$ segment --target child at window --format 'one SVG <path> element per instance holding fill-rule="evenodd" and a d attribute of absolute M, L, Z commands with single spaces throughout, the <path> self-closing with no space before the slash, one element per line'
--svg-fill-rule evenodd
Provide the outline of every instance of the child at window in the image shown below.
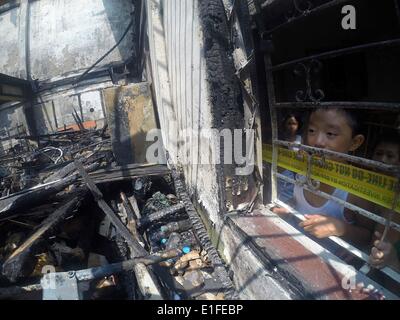
<path fill-rule="evenodd" d="M 298 134 L 300 129 L 301 123 L 299 117 L 293 113 L 289 113 L 284 119 L 282 123 L 281 129 L 282 129 L 281 139 L 289 142 L 293 142 L 302 143 L 301 135 Z M 294 185 L 288 182 L 278 179 L 278 197 L 281 201 L 286 202 L 292 198 L 293 196 Z M 287 177 L 294 179 L 296 174 L 289 170 L 279 170 L 281 174 Z M 292 146 L 291 150 L 298 151 L 298 148 Z"/>
<path fill-rule="evenodd" d="M 282 128 L 281 126 L 282 132 L 282 138 L 287 141 L 301 143 L 302 139 L 301 140 L 301 136 L 299 133 L 301 125 L 300 119 L 297 115 L 293 113 L 290 113 L 284 118 Z"/>
<path fill-rule="evenodd" d="M 381 268 L 388 265 L 400 271 L 400 233 L 395 230 L 389 230 L 385 240 L 381 241 L 385 226 L 377 223 L 374 235 L 375 239 L 370 256 L 370 265 L 376 268 Z M 381 138 L 374 149 L 372 159 L 390 165 L 400 165 L 400 137 L 393 135 L 388 135 Z M 400 224 L 399 213 L 394 212 L 392 216 L 392 221 Z M 386 209 L 381 210 L 381 215 L 387 219 L 390 215 L 390 210 Z"/>
<path fill-rule="evenodd" d="M 326 238 L 330 236 L 335 236 L 342 237 L 347 240 L 361 246 L 370 244 L 372 231 L 374 226 L 373 222 L 362 216 L 351 211 L 333 200 L 327 200 L 304 189 L 303 187 L 296 185 L 294 188 L 294 195 L 292 202 L 296 210 L 303 214 L 306 219 L 298 225 L 312 235 L 318 238 Z M 326 109 L 319 108 L 314 110 L 310 113 L 305 133 L 305 144 L 310 146 L 342 153 L 348 153 L 356 150 L 364 143 L 364 137 L 361 133 L 361 125 L 356 112 L 345 109 Z M 320 183 L 319 190 L 355 205 L 370 211 L 372 206 L 369 202 L 323 183 Z M 273 211 L 279 214 L 288 214 L 284 208 L 274 208 Z M 344 161 L 333 157 L 325 157 L 328 159 L 339 161 Z"/>

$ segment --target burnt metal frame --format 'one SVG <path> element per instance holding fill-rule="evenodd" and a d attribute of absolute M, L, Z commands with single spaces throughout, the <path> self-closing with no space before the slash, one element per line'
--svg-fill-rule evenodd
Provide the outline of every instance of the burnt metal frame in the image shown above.
<path fill-rule="evenodd" d="M 299 218 L 303 217 L 294 208 L 279 201 L 277 191 L 277 180 L 281 179 L 290 183 L 294 184 L 299 183 L 278 173 L 278 146 L 295 146 L 301 150 L 306 151 L 310 157 L 314 154 L 325 155 L 334 155 L 342 159 L 355 163 L 382 170 L 391 172 L 400 178 L 400 166 L 389 166 L 382 163 L 359 157 L 352 156 L 312 147 L 301 144 L 286 142 L 278 139 L 277 115 L 277 110 L 281 108 L 305 107 L 308 108 L 327 107 L 336 108 L 340 107 L 344 108 L 377 109 L 400 110 L 400 103 L 370 102 L 349 102 L 351 101 L 337 102 L 332 101 L 326 102 L 322 102 L 318 100 L 310 102 L 305 101 L 291 102 L 276 102 L 273 72 L 301 63 L 308 62 L 319 59 L 333 58 L 356 52 L 362 52 L 369 49 L 380 47 L 395 46 L 400 44 L 400 39 L 377 42 L 345 48 L 286 62 L 273 66 L 271 60 L 271 54 L 266 52 L 264 56 L 268 97 L 271 118 L 272 138 L 271 190 L 271 205 L 282 205 L 288 209 L 291 213 Z M 347 208 L 374 221 L 385 225 L 385 236 L 388 229 L 392 228 L 398 231 L 400 230 L 400 225 L 357 206 L 352 205 L 333 196 L 320 191 L 312 185 L 306 185 L 302 186 L 314 194 L 321 196 L 326 199 L 335 201 Z M 328 237 L 333 241 L 367 263 L 368 263 L 368 256 L 363 252 L 352 246 L 345 241 L 336 237 Z M 387 266 L 381 271 L 400 284 L 400 274 Z M 318 11 L 345 1 L 336 0 L 314 10 Z M 399 200 L 399 194 L 397 191 L 393 204 L 393 208 Z M 360 269 L 361 272 L 368 273 L 370 269 L 364 267 Z M 276 31 L 279 27 L 271 31 Z"/>
<path fill-rule="evenodd" d="M 138 77 L 141 76 L 141 73 L 143 70 L 144 59 L 143 54 L 145 38 L 145 30 L 147 29 L 147 25 L 145 0 L 140 0 L 139 24 L 138 40 L 136 49 L 137 61 L 135 67 L 136 68 L 134 76 Z"/>
<path fill-rule="evenodd" d="M 317 54 L 303 58 L 293 60 L 282 63 L 272 66 L 272 65 L 267 68 L 267 71 L 275 71 L 287 68 L 287 67 L 314 60 L 325 59 L 333 58 L 345 55 L 364 51 L 369 49 L 373 49 L 383 47 L 392 47 L 400 44 L 400 39 L 396 38 L 396 39 L 381 41 L 365 44 L 334 50 L 319 54 Z"/>
<path fill-rule="evenodd" d="M 251 114 L 249 121 L 245 126 L 244 130 L 250 130 L 254 129 L 257 114 L 259 110 L 259 101 L 252 92 L 248 90 L 243 80 L 243 73 L 255 64 L 255 58 L 254 47 L 250 53 L 247 46 L 248 45 L 243 38 L 242 30 L 238 29 L 240 35 L 238 41 L 240 48 L 244 51 L 246 60 L 243 61 L 235 73 L 236 79 L 240 87 L 243 99 L 243 103 L 247 105 Z M 239 3 L 240 0 L 230 0 L 230 6 L 227 11 L 227 21 L 231 45 L 234 41 L 233 38 L 235 23 L 238 22 L 240 28 L 240 16 L 237 11 L 240 10 Z M 245 209 L 239 210 L 242 212 L 251 212 L 255 204 L 263 185 L 261 169 L 263 165 L 259 166 L 255 165 L 255 176 L 254 174 L 256 190 Z M 252 146 L 255 154 L 257 148 L 257 139 L 255 138 Z"/>
<path fill-rule="evenodd" d="M 316 103 L 312 102 L 299 102 L 279 102 L 275 104 L 276 109 L 295 108 L 301 108 L 314 109 L 315 107 L 338 108 L 350 108 L 379 110 L 400 111 L 400 103 L 386 102 L 373 102 L 339 101 L 334 101 L 324 102 L 320 101 Z"/>
<path fill-rule="evenodd" d="M 299 0 L 293 0 L 293 4 L 296 10 L 300 13 L 302 14 L 299 15 L 294 17 L 288 18 L 286 22 L 280 24 L 270 29 L 263 32 L 263 36 L 266 35 L 271 34 L 290 24 L 295 23 L 304 18 L 314 14 L 318 13 L 323 10 L 345 3 L 349 2 L 349 0 L 332 0 L 328 2 L 318 6 L 312 8 L 312 5 L 310 1 L 305 1 L 309 3 L 308 8 L 304 9 L 299 8 L 297 2 Z"/>
<path fill-rule="evenodd" d="M 19 5 L 20 7 L 20 0 L 10 0 L 1 4 L 0 5 L 0 14 L 4 13 L 8 11 L 18 7 Z"/>
<path fill-rule="evenodd" d="M 5 96 L 16 98 L 16 100 L 22 99 L 29 100 L 32 96 L 33 95 L 32 86 L 30 82 L 26 80 L 13 77 L 3 74 L 0 73 L 0 95 L 4 94 L 3 93 L 3 85 L 7 85 L 11 87 L 20 89 L 21 93 L 21 94 L 8 93 L 6 94 L 4 93 Z"/>

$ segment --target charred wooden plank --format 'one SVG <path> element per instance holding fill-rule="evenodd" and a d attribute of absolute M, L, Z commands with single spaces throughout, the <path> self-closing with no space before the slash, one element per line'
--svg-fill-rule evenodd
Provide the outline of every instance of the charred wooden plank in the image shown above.
<path fill-rule="evenodd" d="M 138 225 L 140 228 L 144 228 L 153 223 L 161 220 L 175 214 L 179 214 L 184 212 L 185 210 L 185 205 L 182 203 L 178 203 L 178 204 L 165 208 L 155 212 L 143 217 L 139 220 Z"/>
<path fill-rule="evenodd" d="M 79 130 L 83 131 L 85 130 L 84 128 L 81 120 L 77 113 L 77 112 L 74 108 L 74 112 L 72 114 L 73 117 L 79 129 Z"/>
<path fill-rule="evenodd" d="M 127 216 L 127 221 L 126 225 L 129 230 L 139 243 L 143 246 L 144 243 L 148 243 L 147 239 L 146 234 L 143 234 L 143 236 L 138 232 L 137 227 L 137 218 L 135 213 L 127 199 L 125 194 L 122 191 L 121 194 L 122 204 L 119 206 L 121 211 Z M 137 210 L 139 210 L 138 207 Z"/>
<path fill-rule="evenodd" d="M 120 234 L 125 240 L 131 246 L 134 251 L 136 256 L 143 256 L 148 254 L 139 243 L 133 236 L 111 208 L 103 199 L 103 195 L 94 182 L 89 176 L 83 167 L 82 163 L 78 160 L 75 160 L 75 164 L 79 172 L 86 184 L 89 189 L 93 195 L 95 200 L 99 206 L 109 218 Z"/>
<path fill-rule="evenodd" d="M 136 198 L 134 195 L 130 195 L 132 196 L 128 197 L 129 202 L 131 205 L 135 214 L 136 218 L 136 219 L 140 219 L 141 217 L 141 215 Z"/>
<path fill-rule="evenodd" d="M 43 219 L 51 214 L 55 209 L 55 205 L 52 203 L 48 204 L 47 204 L 36 206 L 34 209 L 30 208 L 25 208 L 25 210 L 14 213 L 15 214 L 7 215 L 6 217 L 0 216 L 0 222 L 5 222 L 9 220 L 10 219 L 14 219 L 19 217 L 22 216 L 26 219 L 31 219 L 36 221 L 39 219 Z"/>
<path fill-rule="evenodd" d="M 35 229 L 35 226 L 31 225 L 31 224 L 20 221 L 15 220 L 11 219 L 9 219 L 5 220 L 11 223 L 15 223 L 14 224 L 18 225 L 31 229 Z"/>
<path fill-rule="evenodd" d="M 71 162 L 59 170 L 58 170 L 44 180 L 44 183 L 48 183 L 51 182 L 56 181 L 65 177 L 73 172 L 76 168 L 74 163 L 72 162 Z"/>
<path fill-rule="evenodd" d="M 161 176 L 169 174 L 170 172 L 167 166 L 163 165 L 128 165 L 124 166 L 120 166 L 113 168 L 109 169 L 105 169 L 99 170 L 90 174 L 90 177 L 94 179 L 96 183 L 107 183 L 113 181 L 130 180 L 137 177 L 146 176 Z"/>
<path fill-rule="evenodd" d="M 133 235 L 117 216 L 116 214 L 104 200 L 102 194 L 88 174 L 84 169 L 79 160 L 74 160 L 79 171 L 99 206 L 107 215 L 116 228 L 119 233 L 127 242 L 131 252 L 131 256 L 135 258 L 147 255 L 147 251 L 140 245 L 138 235 L 135 229 Z M 147 268 L 145 264 L 139 263 L 133 267 L 140 290 L 147 299 L 160 299 L 161 295 L 160 290 L 157 286 L 153 272 Z"/>
<path fill-rule="evenodd" d="M 129 172 L 131 170 L 136 171 L 139 173 L 147 174 L 146 173 L 150 174 L 154 171 L 159 172 L 157 171 L 162 171 L 166 174 L 170 174 L 170 171 L 166 165 L 152 164 L 127 164 L 129 165 L 117 166 L 110 168 L 98 170 L 97 171 L 92 173 L 91 175 L 99 175 L 104 174 L 117 173 L 125 171 Z"/>
<path fill-rule="evenodd" d="M 25 139 L 36 140 L 39 138 L 48 138 L 56 136 L 75 135 L 76 135 L 76 132 L 71 129 L 67 129 L 67 131 L 62 131 L 48 134 L 34 135 L 22 135 L 21 134 L 20 139 Z"/>
<path fill-rule="evenodd" d="M 124 192 L 120 192 L 120 196 L 122 201 L 122 208 L 121 208 L 125 213 L 127 217 L 127 227 L 132 234 L 133 236 L 137 238 L 137 232 L 135 215 L 133 210 Z"/>
<path fill-rule="evenodd" d="M 67 164 L 49 176 L 44 180 L 44 183 L 54 182 L 58 180 L 62 179 L 73 173 L 76 169 L 76 165 L 72 162 Z M 89 171 L 87 172 L 92 172 L 100 167 L 100 163 L 99 162 L 105 157 L 102 155 L 90 160 L 94 163 L 92 163 L 86 166 L 85 170 Z"/>
<path fill-rule="evenodd" d="M 131 208 L 131 204 L 129 203 L 125 193 L 124 192 L 120 192 L 120 196 L 122 201 L 122 203 L 126 211 L 128 218 L 129 219 L 134 220 L 135 218 L 135 214 L 132 207 Z"/>
<path fill-rule="evenodd" d="M 0 199 L 0 220 L 3 220 L 3 218 L 7 218 L 11 215 L 15 217 L 14 213 L 21 211 L 27 208 L 39 205 L 44 201 L 48 201 L 49 197 L 55 195 L 63 190 L 67 187 L 79 181 L 79 173 L 74 174 L 70 175 L 63 178 L 58 181 L 51 181 L 42 185 L 38 185 L 32 188 L 20 191 L 11 195 Z M 85 170 L 92 171 L 99 167 L 99 163 L 93 163 L 88 165 Z"/>
<path fill-rule="evenodd" d="M 2 199 L 0 201 L 0 216 L 5 217 L 10 214 L 14 213 L 19 210 L 37 205 L 48 199 L 51 196 L 56 194 L 64 189 L 68 186 L 74 183 L 78 180 L 78 175 L 73 175 L 59 181 L 41 186 L 36 187 L 29 190 L 23 191 Z"/>
<path fill-rule="evenodd" d="M 69 213 L 76 207 L 82 198 L 80 197 L 75 197 L 63 205 L 59 208 L 51 215 L 43 221 L 37 231 L 36 231 L 17 249 L 13 252 L 9 258 L 5 261 L 3 265 L 2 270 L 3 275 L 7 277 L 10 281 L 15 282 L 22 274 L 27 258 L 29 258 L 32 251 L 42 237 L 63 220 L 66 216 Z"/>

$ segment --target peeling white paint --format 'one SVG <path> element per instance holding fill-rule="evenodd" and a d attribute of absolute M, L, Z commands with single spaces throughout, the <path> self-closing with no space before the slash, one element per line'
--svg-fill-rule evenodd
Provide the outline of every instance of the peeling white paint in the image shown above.
<path fill-rule="evenodd" d="M 176 141 L 189 141 L 190 151 L 199 156 L 210 154 L 210 147 L 217 142 L 212 139 L 185 135 L 185 130 L 198 132 L 202 129 L 212 129 L 211 105 L 209 101 L 209 90 L 206 78 L 205 60 L 202 48 L 202 38 L 197 1 L 161 0 L 148 1 L 149 23 L 149 29 L 150 47 L 153 76 L 161 125 L 164 135 L 163 140 L 167 150 L 173 155 L 173 161 L 178 164 L 186 162 L 186 148 L 180 147 L 175 150 Z M 209 165 L 190 165 L 183 164 L 184 173 L 187 186 L 192 196 L 196 196 L 197 200 L 206 211 L 212 223 L 216 223 L 218 219 L 219 205 L 218 185 L 216 167 Z"/>
<path fill-rule="evenodd" d="M 68 0 L 39 0 L 31 3 L 30 36 L 30 48 L 32 75 L 39 79 L 46 79 L 69 72 L 86 68 L 91 65 L 106 52 L 119 40 L 130 21 L 130 13 L 133 9 L 131 0 L 114 1 L 110 0 Z M 126 61 L 131 54 L 132 37 L 130 32 L 124 40 L 99 66 L 114 62 Z"/>
<path fill-rule="evenodd" d="M 25 76 L 20 74 L 20 70 L 24 67 L 21 63 L 20 57 L 21 55 L 18 44 L 19 38 L 19 8 L 15 8 L 0 14 L 1 45 L 0 64 L 0 73 L 4 73 L 16 77 Z"/>
<path fill-rule="evenodd" d="M 111 48 L 121 37 L 130 21 L 133 5 L 131 0 L 121 0 L 117 1 L 111 0 L 45 0 L 29 1 L 29 11 L 28 9 L 28 0 L 22 0 L 21 5 L 13 9 L 0 14 L 0 29 L 2 33 L 2 53 L 0 57 L 0 72 L 14 76 L 26 78 L 26 70 L 25 43 L 29 42 L 29 60 L 32 78 L 44 80 L 70 72 L 86 69 Z M 103 66 L 110 63 L 126 61 L 132 54 L 132 34 L 130 31 L 125 38 L 117 48 L 98 65 Z M 26 15 L 28 11 L 30 15 L 28 28 L 26 21 Z"/>

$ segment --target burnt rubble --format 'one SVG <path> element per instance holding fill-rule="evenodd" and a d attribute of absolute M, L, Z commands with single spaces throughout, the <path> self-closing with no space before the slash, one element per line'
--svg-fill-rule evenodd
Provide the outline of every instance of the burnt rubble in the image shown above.
<path fill-rule="evenodd" d="M 21 135 L 16 138 L 18 142 L 8 154 L 0 159 L 1 176 L 0 193 L 0 299 L 92 300 L 111 299 L 201 299 L 210 300 L 235 299 L 236 295 L 225 268 L 210 240 L 198 215 L 188 197 L 178 174 L 166 166 L 145 164 L 119 166 L 114 156 L 107 127 L 100 129 L 86 129 L 80 126 L 78 131 L 66 130 L 51 134 L 36 136 Z"/>

